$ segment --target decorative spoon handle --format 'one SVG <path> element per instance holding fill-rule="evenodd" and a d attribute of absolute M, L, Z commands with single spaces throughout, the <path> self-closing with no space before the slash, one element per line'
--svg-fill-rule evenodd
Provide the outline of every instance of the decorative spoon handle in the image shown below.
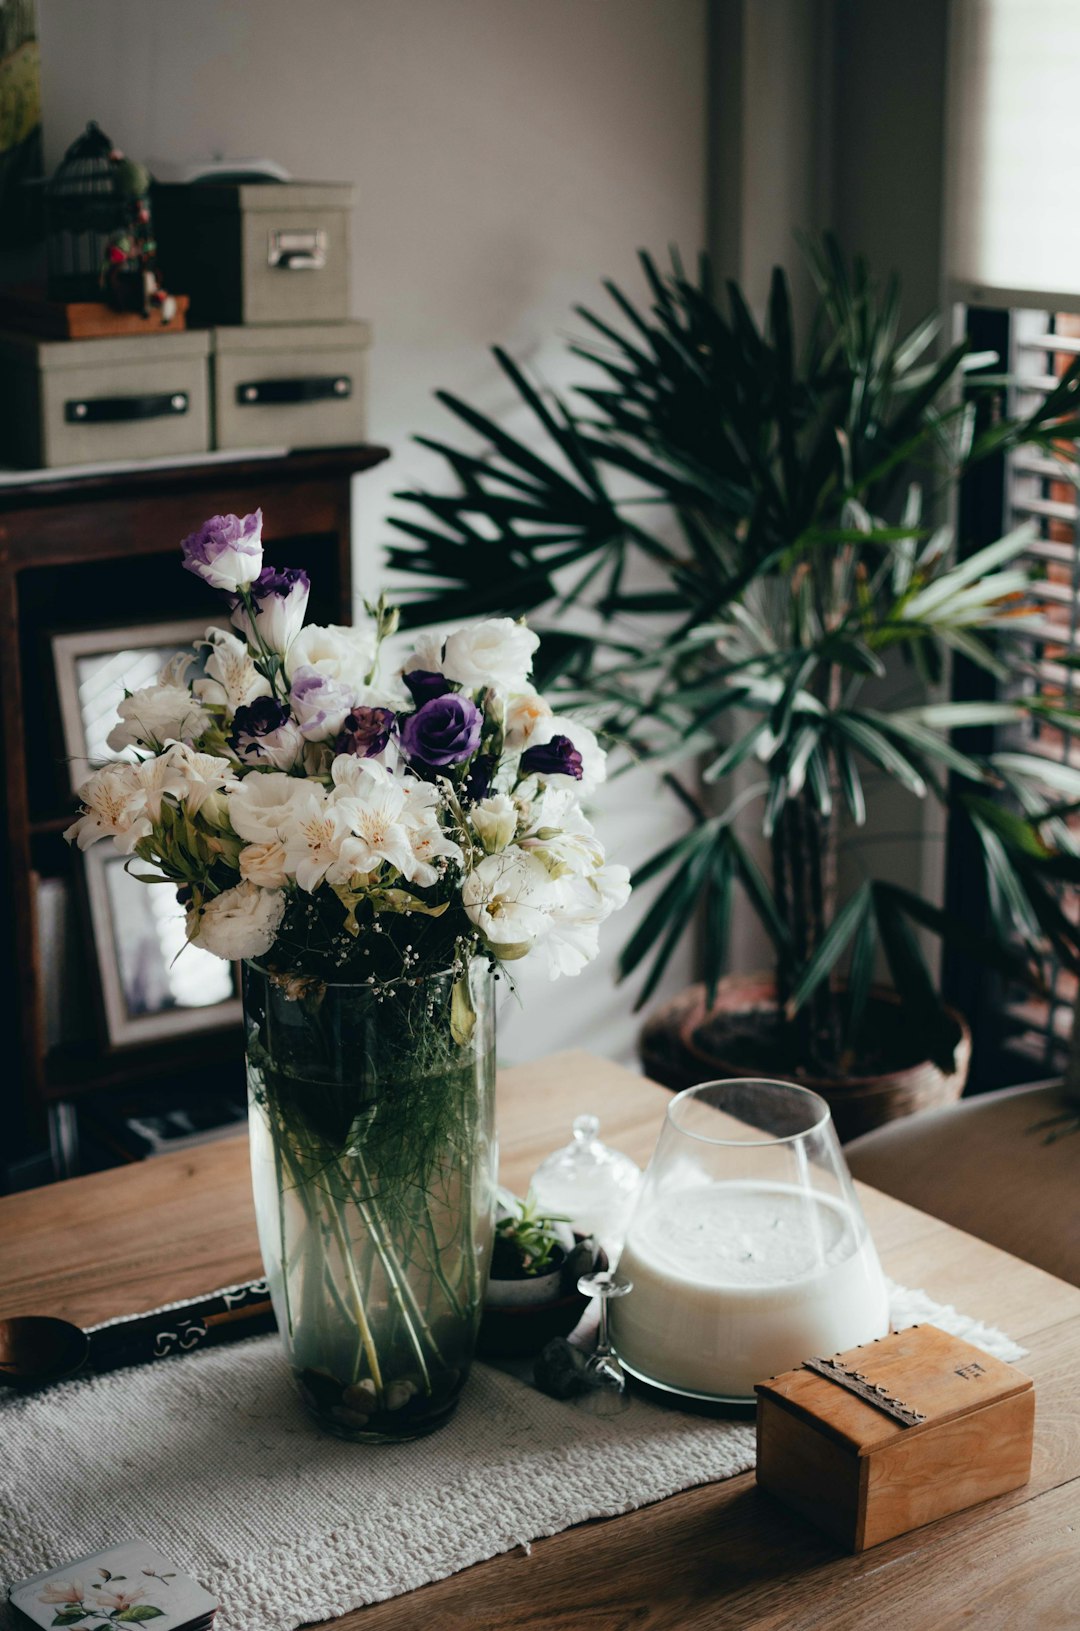
<path fill-rule="evenodd" d="M 86 1369 L 95 1374 L 268 1332 L 277 1327 L 265 1279 L 200 1297 L 162 1311 L 118 1320 L 89 1330 L 90 1351 Z"/>

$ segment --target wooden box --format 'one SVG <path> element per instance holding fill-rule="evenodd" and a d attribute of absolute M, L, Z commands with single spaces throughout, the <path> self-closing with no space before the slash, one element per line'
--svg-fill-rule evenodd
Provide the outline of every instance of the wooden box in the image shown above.
<path fill-rule="evenodd" d="M 151 202 L 164 285 L 187 292 L 191 300 L 189 319 L 199 325 L 223 325 L 333 322 L 347 318 L 349 302 L 349 241 L 352 189 L 349 185 L 301 183 L 233 184 L 192 183 L 155 186 Z"/>
<path fill-rule="evenodd" d="M 266 327 L 217 328 L 213 340 L 213 395 L 216 448 L 223 449 L 278 447 L 293 449 L 362 443 L 366 433 L 366 372 L 371 333 L 368 323 L 356 321 L 331 324 Z"/>
<path fill-rule="evenodd" d="M 1032 1380 L 1011 1366 L 932 1326 L 922 1324 L 821 1362 L 790 1371 L 757 1386 L 757 1483 L 855 1552 L 1025 1484 L 1030 1475 L 1035 1402 Z"/>
<path fill-rule="evenodd" d="M 206 453 L 209 449 L 208 336 L 203 332 L 80 340 L 44 340 L 21 334 L 0 334 L 0 463 L 40 468 Z"/>

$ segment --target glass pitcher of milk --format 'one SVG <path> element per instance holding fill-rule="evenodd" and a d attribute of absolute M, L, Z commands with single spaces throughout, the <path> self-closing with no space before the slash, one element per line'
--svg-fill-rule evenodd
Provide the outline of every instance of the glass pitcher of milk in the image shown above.
<path fill-rule="evenodd" d="M 813 1357 L 826 1356 L 883 1337 L 890 1327 L 885 1279 L 837 1139 L 827 1103 L 818 1095 L 794 1084 L 761 1080 L 732 1080 L 702 1084 L 673 1097 L 629 1227 L 618 1273 L 634 1287 L 610 1309 L 615 1346 L 625 1368 L 645 1382 L 698 1399 L 752 1402 L 754 1384 Z"/>

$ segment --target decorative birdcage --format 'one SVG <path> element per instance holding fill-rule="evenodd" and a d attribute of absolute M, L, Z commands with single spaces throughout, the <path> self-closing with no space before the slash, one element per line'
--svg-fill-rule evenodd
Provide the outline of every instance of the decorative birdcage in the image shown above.
<path fill-rule="evenodd" d="M 45 189 L 48 291 L 50 298 L 60 301 L 101 300 L 101 274 L 111 235 L 123 229 L 128 218 L 130 204 L 114 154 L 114 144 L 93 120 L 72 144 Z"/>

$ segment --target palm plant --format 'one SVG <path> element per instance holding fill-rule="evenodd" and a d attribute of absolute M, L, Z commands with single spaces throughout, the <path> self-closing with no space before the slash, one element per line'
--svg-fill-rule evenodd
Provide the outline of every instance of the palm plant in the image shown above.
<path fill-rule="evenodd" d="M 494 354 L 543 436 L 522 441 L 447 392 L 440 399 L 484 444 L 477 452 L 421 437 L 450 464 L 453 492 L 406 492 L 390 565 L 423 579 L 405 612 L 413 625 L 495 610 L 548 619 L 547 671 L 638 756 L 655 760 L 693 823 L 640 869 L 637 882 L 663 874 L 667 882 L 621 955 L 624 975 L 652 958 L 639 1000 L 646 1001 L 699 905 L 705 981 L 712 994 L 724 969 L 734 889 L 743 891 L 774 943 L 779 1011 L 790 1051 L 820 1074 L 842 1074 L 858 1053 L 878 953 L 882 952 L 921 1056 L 950 1067 L 956 1038 L 920 946 L 921 930 L 945 937 L 1007 976 L 1038 984 L 1049 953 L 1080 972 L 1080 934 L 1060 903 L 1060 882 L 1080 879 L 1080 852 L 1065 822 L 1080 776 L 1025 752 L 975 752 L 971 732 L 1032 720 L 1062 733 L 1080 731 L 1080 712 L 1039 692 L 1016 630 L 1038 606 L 1038 586 L 1020 560 L 1030 536 L 1021 530 L 954 562 L 947 529 L 923 521 L 966 469 L 1019 443 L 1034 444 L 1068 468 L 1076 435 L 1080 366 L 1073 366 L 1028 419 L 983 413 L 993 360 L 957 343 L 936 356 L 937 317 L 901 334 L 896 280 L 881 289 L 860 260 L 849 267 L 831 239 L 807 246 L 818 294 L 810 329 L 798 356 L 786 278 L 774 272 L 766 322 L 759 327 L 737 285 L 716 297 L 707 265 L 691 278 L 676 257 L 668 274 L 642 255 L 652 305 L 641 311 L 612 283 L 605 285 L 621 316 L 611 323 L 579 307 L 594 340 L 570 347 L 594 374 L 570 399 L 539 388 L 500 350 Z M 917 893 L 875 877 L 842 892 L 837 861 L 842 826 L 865 822 L 867 793 L 938 799 L 982 852 L 996 934 L 989 939 Z M 960 703 L 925 700 L 953 652 L 1011 685 L 1008 700 Z M 906 662 L 921 700 L 871 705 L 867 684 Z M 760 867 L 734 818 L 756 801 L 772 864 Z M 577 605 L 600 619 L 601 629 L 568 630 L 566 613 Z"/>

